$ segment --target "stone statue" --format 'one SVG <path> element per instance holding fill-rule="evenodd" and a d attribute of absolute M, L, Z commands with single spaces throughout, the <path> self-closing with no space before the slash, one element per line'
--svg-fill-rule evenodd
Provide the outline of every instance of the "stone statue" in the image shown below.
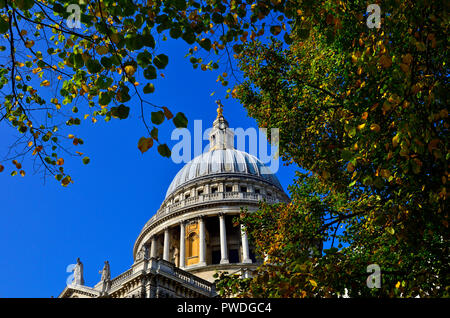
<path fill-rule="evenodd" d="M 80 258 L 77 258 L 77 263 L 74 268 L 73 270 L 74 274 L 74 279 L 72 283 L 74 285 L 84 285 L 83 270 L 83 264 L 80 260 Z"/>
<path fill-rule="evenodd" d="M 144 244 L 144 246 L 142 246 L 140 250 L 138 252 L 136 258 L 136 260 L 140 260 L 147 256 L 147 248 Z"/>
<path fill-rule="evenodd" d="M 177 247 L 175 246 L 173 249 L 173 263 L 177 266 L 179 266 L 179 251 Z"/>
<path fill-rule="evenodd" d="M 101 272 L 100 270 L 99 272 L 101 275 L 101 281 L 110 281 L 110 269 L 109 262 L 107 261 L 104 262 L 104 266 Z"/>

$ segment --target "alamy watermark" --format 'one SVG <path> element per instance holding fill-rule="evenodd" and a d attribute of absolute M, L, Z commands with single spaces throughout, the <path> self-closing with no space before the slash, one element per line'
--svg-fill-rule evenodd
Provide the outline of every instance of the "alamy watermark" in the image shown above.
<path fill-rule="evenodd" d="M 366 281 L 366 284 L 368 288 L 381 288 L 381 269 L 379 265 L 375 264 L 371 264 L 367 266 L 367 273 L 371 273 L 373 274 L 369 275 Z"/>
<path fill-rule="evenodd" d="M 381 9 L 379 5 L 377 4 L 369 4 L 367 8 L 366 13 L 370 13 L 367 19 L 366 23 L 369 29 L 375 28 L 379 29 L 381 26 Z"/>
<path fill-rule="evenodd" d="M 65 12 L 70 13 L 69 17 L 67 18 L 66 23 L 68 27 L 73 29 L 74 28 L 80 29 L 81 27 L 81 10 L 79 6 L 79 5 L 74 4 L 70 4 L 67 8 Z"/>
<path fill-rule="evenodd" d="M 274 128 L 270 129 L 270 146 L 267 137 L 268 130 L 264 128 L 256 129 L 252 127 L 246 129 L 240 128 L 226 128 L 226 131 L 234 137 L 232 145 L 227 144 L 227 148 L 233 148 L 242 151 L 247 152 L 258 159 L 269 168 L 272 173 L 276 173 L 279 168 L 279 128 Z M 188 163 L 194 158 L 201 155 L 207 155 L 211 144 L 204 146 L 202 142 L 210 140 L 211 127 L 203 131 L 202 120 L 194 120 L 194 130 L 192 135 L 190 130 L 185 128 L 172 130 L 171 139 L 179 141 L 173 146 L 171 158 L 174 163 Z M 246 164 L 245 157 L 236 156 L 234 159 L 229 158 L 238 164 Z M 228 162 L 226 157 L 225 164 Z M 213 160 L 212 164 L 214 164 L 214 155 Z"/>

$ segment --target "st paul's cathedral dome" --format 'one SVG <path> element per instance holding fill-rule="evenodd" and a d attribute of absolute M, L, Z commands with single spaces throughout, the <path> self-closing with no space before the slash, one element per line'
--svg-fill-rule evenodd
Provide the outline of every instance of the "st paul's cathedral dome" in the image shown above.
<path fill-rule="evenodd" d="M 233 226 L 233 218 L 240 215 L 242 207 L 251 212 L 257 211 L 260 200 L 270 203 L 289 202 L 289 198 L 283 190 L 276 176 L 256 157 L 234 148 L 234 135 L 222 113 L 223 109 L 220 105 L 210 135 L 210 150 L 196 157 L 185 165 L 175 176 L 167 190 L 165 198 L 160 207 L 143 227 L 134 244 L 133 253 L 134 262 L 131 268 L 113 279 L 109 279 L 109 263 L 107 269 L 108 273 L 102 275 L 102 280 L 93 288 L 77 285 L 70 285 L 61 293 L 60 297 L 211 297 L 215 296 L 213 275 L 217 272 L 239 273 L 247 278 L 262 260 L 254 254 L 253 248 L 249 243 L 245 230 L 241 227 Z"/>

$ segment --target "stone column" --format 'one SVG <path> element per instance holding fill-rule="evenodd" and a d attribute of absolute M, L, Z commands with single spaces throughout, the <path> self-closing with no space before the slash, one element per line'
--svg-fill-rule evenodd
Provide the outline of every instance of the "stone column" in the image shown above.
<path fill-rule="evenodd" d="M 222 213 L 219 214 L 220 232 L 220 237 L 221 257 L 220 264 L 225 264 L 229 263 L 228 256 L 227 240 L 226 235 L 225 215 Z"/>
<path fill-rule="evenodd" d="M 179 266 L 180 268 L 184 268 L 185 266 L 185 223 L 183 220 L 180 224 L 180 243 L 179 262 Z"/>
<path fill-rule="evenodd" d="M 150 254 L 150 258 L 156 258 L 156 237 L 154 234 L 151 239 L 151 245 Z"/>
<path fill-rule="evenodd" d="M 203 217 L 200 217 L 198 223 L 199 221 L 199 265 L 206 265 L 206 241 L 205 226 Z"/>
<path fill-rule="evenodd" d="M 167 228 L 165 228 L 164 233 L 164 239 L 163 256 L 163 260 L 168 261 L 170 261 L 169 256 L 170 239 L 169 234 L 169 229 Z"/>
<path fill-rule="evenodd" d="M 242 244 L 243 258 L 242 263 L 252 263 L 252 260 L 250 259 L 249 252 L 249 248 L 247 234 L 242 224 L 241 227 L 241 236 Z"/>

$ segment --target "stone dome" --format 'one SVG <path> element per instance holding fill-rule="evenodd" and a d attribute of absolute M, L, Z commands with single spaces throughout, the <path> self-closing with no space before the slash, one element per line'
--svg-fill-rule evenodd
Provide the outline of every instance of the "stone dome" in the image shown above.
<path fill-rule="evenodd" d="M 249 213 L 257 212 L 260 202 L 271 204 L 290 201 L 277 178 L 267 166 L 255 156 L 234 148 L 234 133 L 223 116 L 222 109 L 219 105 L 217 118 L 214 122 L 209 137 L 210 142 L 209 151 L 197 156 L 182 167 L 170 184 L 164 200 L 156 213 L 146 222 L 135 243 L 133 250 L 133 258 L 137 264 L 144 258 L 156 259 L 161 258 L 165 261 L 172 262 L 175 266 L 210 282 L 214 282 L 214 274 L 218 271 L 240 272 L 245 277 L 260 264 L 261 259 L 255 255 L 253 246 L 248 241 L 245 229 L 234 226 L 233 219 L 241 214 L 244 207 Z"/>
<path fill-rule="evenodd" d="M 278 188 L 282 191 L 282 187 L 276 176 L 258 158 L 243 151 L 232 149 L 215 149 L 199 155 L 185 165 L 177 174 L 171 183 L 166 193 L 166 199 L 178 189 L 192 182 L 205 178 L 210 178 L 216 175 L 230 175 L 251 176 L 266 182 Z"/>

